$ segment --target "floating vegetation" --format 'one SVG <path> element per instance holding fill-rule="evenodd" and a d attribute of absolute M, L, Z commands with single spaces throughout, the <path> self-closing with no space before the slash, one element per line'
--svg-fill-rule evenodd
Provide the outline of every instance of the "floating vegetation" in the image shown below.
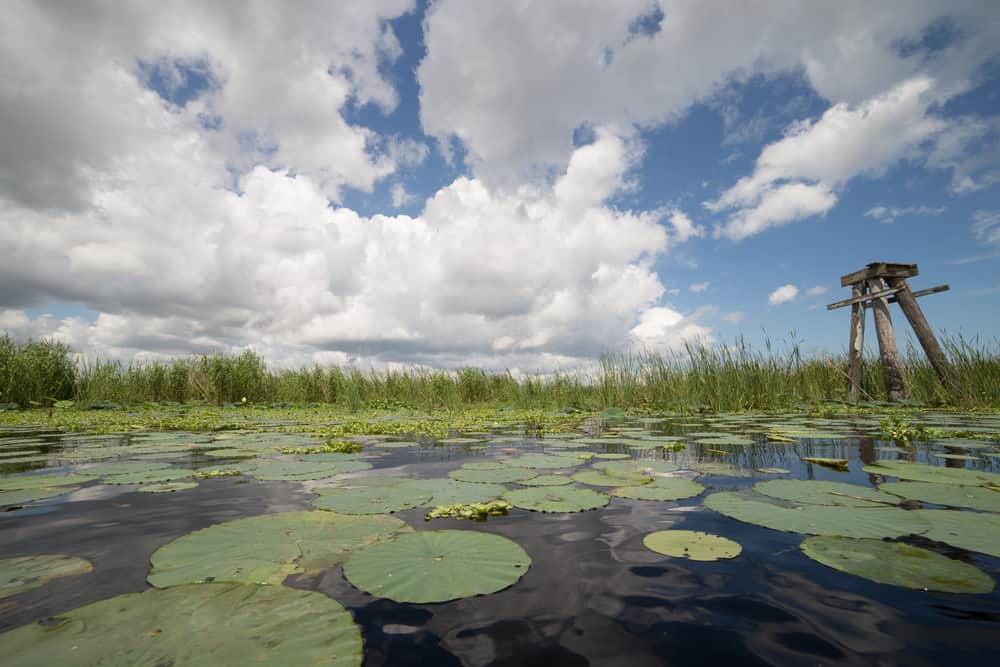
<path fill-rule="evenodd" d="M 758 468 L 757 472 L 764 474 L 790 474 L 791 471 L 789 469 L 777 467 L 766 467 L 762 468 Z"/>
<path fill-rule="evenodd" d="M 994 582 L 990 576 L 971 565 L 930 551 L 903 543 L 871 539 L 853 539 L 831 536 L 819 536 L 806 539 L 800 546 L 804 554 L 819 563 L 844 572 L 880 583 L 914 589 L 955 593 L 988 593 L 994 589 Z"/>
<path fill-rule="evenodd" d="M 811 463 L 839 471 L 844 472 L 848 471 L 848 459 L 817 457 L 800 457 L 803 462 Z"/>
<path fill-rule="evenodd" d="M 410 603 L 424 603 L 441 602 L 496 592 L 515 584 L 531 565 L 531 557 L 515 542 L 499 535 L 465 530 L 442 530 L 407 533 L 376 543 L 355 553 L 344 565 L 344 575 L 354 586 L 375 596 Z"/>
<path fill-rule="evenodd" d="M 1000 512 L 1000 492 L 986 487 L 966 486 L 960 486 L 926 482 L 916 482 L 909 481 L 883 483 L 878 487 L 882 491 L 906 499 L 953 507 L 961 507 L 993 512 Z"/>
<path fill-rule="evenodd" d="M 249 474 L 258 479 L 268 481 L 278 481 L 282 480 L 299 481 L 322 479 L 338 474 L 370 469 L 372 467 L 369 463 L 354 461 L 346 461 L 342 463 L 309 462 L 297 461 L 274 461 L 259 463 Z"/>
<path fill-rule="evenodd" d="M 334 440 L 329 440 L 324 443 L 324 451 L 331 453 L 356 453 L 363 450 L 363 445 L 357 442 L 345 439 L 332 439 Z"/>
<path fill-rule="evenodd" d="M 572 467 L 582 464 L 584 460 L 575 456 L 568 456 L 537 454 L 526 454 L 510 461 L 510 465 L 522 468 L 537 469 L 556 469 Z"/>
<path fill-rule="evenodd" d="M 485 503 L 460 504 L 462 503 L 437 505 L 424 515 L 426 521 L 439 518 L 459 518 L 480 521 L 486 521 L 489 516 L 506 516 L 512 506 L 509 502 L 501 500 L 496 500 Z"/>
<path fill-rule="evenodd" d="M 114 485 L 145 484 L 164 482 L 193 477 L 195 470 L 176 468 L 161 468 L 150 470 L 137 470 L 133 472 L 105 476 L 101 481 L 105 484 Z"/>
<path fill-rule="evenodd" d="M 325 594 L 277 586 L 205 584 L 121 595 L 69 611 L 47 621 L 25 625 L 0 636 L 5 653 L 5 666 L 130 664 L 135 665 L 238 665 L 261 664 L 288 665 L 317 664 L 360 665 L 362 661 L 361 634 L 348 611 Z"/>
<path fill-rule="evenodd" d="M 891 477 L 913 481 L 920 481 L 943 484 L 975 486 L 983 486 L 989 484 L 1000 484 L 1000 474 L 963 468 L 952 468 L 890 460 L 880 460 L 873 464 L 867 465 L 862 468 L 864 472 L 880 474 Z"/>
<path fill-rule="evenodd" d="M 655 479 L 652 483 L 638 486 L 627 486 L 613 489 L 610 495 L 637 500 L 662 501 L 673 501 L 697 496 L 705 490 L 704 486 L 696 482 L 682 478 L 661 478 Z"/>
<path fill-rule="evenodd" d="M 80 487 L 62 487 L 50 488 L 28 489 L 0 492 L 0 507 L 17 506 L 61 496 L 74 491 Z"/>
<path fill-rule="evenodd" d="M 25 474 L 4 476 L 0 477 L 0 491 L 14 491 L 78 485 L 95 480 L 97 477 L 92 475 L 71 473 L 67 474 L 53 474 Z"/>
<path fill-rule="evenodd" d="M 705 506 L 726 516 L 748 523 L 781 531 L 819 535 L 830 535 L 861 538 L 883 538 L 925 533 L 930 527 L 930 523 L 920 516 L 920 512 L 887 507 L 860 508 L 843 506 L 815 505 L 791 507 L 769 501 L 763 496 L 753 497 L 745 494 L 723 492 L 710 495 L 705 499 Z"/>
<path fill-rule="evenodd" d="M 198 486 L 198 482 L 167 482 L 163 483 L 150 484 L 139 487 L 137 490 L 141 492 L 152 493 L 168 493 L 190 489 Z"/>
<path fill-rule="evenodd" d="M 893 441 L 901 445 L 906 446 L 920 440 L 927 440 L 929 436 L 927 429 L 921 425 L 915 425 L 906 420 L 898 418 L 890 418 L 879 423 L 879 438 L 882 440 L 888 440 Z"/>
<path fill-rule="evenodd" d="M 517 483 L 525 486 L 542 487 L 567 485 L 574 481 L 569 475 L 549 474 L 537 476 Z"/>
<path fill-rule="evenodd" d="M 55 554 L 57 555 L 38 555 L 0 559 L 0 598 L 6 598 L 44 585 L 50 581 L 63 577 L 89 573 L 94 569 L 88 560 L 72 556 Z M 5 664 L 10 656 L 6 655 Z"/>
<path fill-rule="evenodd" d="M 917 510 L 910 513 L 918 516 L 929 524 L 930 528 L 922 533 L 922 536 L 932 540 L 940 541 L 959 548 L 981 553 L 1000 558 L 1000 515 L 964 511 L 942 510 Z"/>
<path fill-rule="evenodd" d="M 498 469 L 470 469 L 464 467 L 450 472 L 449 477 L 456 480 L 474 483 L 503 484 L 513 482 L 520 482 L 535 477 L 539 474 L 532 470 L 524 468 L 506 466 Z"/>
<path fill-rule="evenodd" d="M 798 504 L 837 505 L 857 507 L 896 506 L 900 500 L 895 496 L 864 486 L 839 482 L 804 480 L 776 479 L 754 484 L 754 490 L 764 495 Z"/>
<path fill-rule="evenodd" d="M 610 496 L 593 490 L 572 486 L 544 487 L 519 489 L 506 492 L 503 497 L 517 508 L 533 511 L 550 513 L 567 512 L 579 512 L 598 508 L 607 505 L 610 501 Z"/>
<path fill-rule="evenodd" d="M 347 516 L 321 511 L 299 511 L 273 514 L 234 520 L 196 531 L 170 542 L 153 553 L 151 557 L 152 569 L 147 579 L 151 585 L 160 588 L 183 584 L 222 582 L 253 584 L 280 584 L 289 574 L 318 571 L 341 563 L 353 550 L 410 528 L 404 522 L 389 516 Z"/>
<path fill-rule="evenodd" d="M 698 531 L 680 530 L 664 530 L 648 534 L 643 538 L 643 544 L 651 550 L 661 554 L 677 558 L 683 558 L 696 561 L 713 561 L 737 557 L 743 550 L 739 543 L 717 535 Z"/>
<path fill-rule="evenodd" d="M 609 487 L 632 486 L 638 485 L 647 484 L 653 481 L 653 477 L 636 472 L 597 470 L 590 470 L 576 473 L 572 476 L 572 480 L 592 486 Z"/>
<path fill-rule="evenodd" d="M 319 488 L 313 490 L 319 495 L 311 503 L 319 509 L 353 515 L 391 513 L 427 504 L 431 501 L 434 492 L 401 478 L 390 480 L 374 478 L 363 478 L 353 480 L 342 486 Z"/>
<path fill-rule="evenodd" d="M 443 505 L 480 503 L 499 498 L 508 489 L 504 486 L 499 484 L 465 482 L 447 478 L 434 478 L 428 479 L 407 480 L 401 483 L 432 494 L 426 505 Z"/>

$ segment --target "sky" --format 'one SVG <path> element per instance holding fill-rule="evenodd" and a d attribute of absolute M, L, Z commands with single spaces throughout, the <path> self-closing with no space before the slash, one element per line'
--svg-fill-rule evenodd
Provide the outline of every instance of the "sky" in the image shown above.
<path fill-rule="evenodd" d="M 948 283 L 951 291 L 920 299 L 931 325 L 947 334 L 994 340 L 1000 327 L 1000 11 L 995 1 L 789 2 L 488 0 L 313 2 L 9 2 L 0 20 L 0 328 L 19 340 L 56 338 L 89 357 L 138 361 L 252 348 L 276 368 L 336 364 L 370 368 L 474 366 L 530 374 L 585 367 L 604 352 L 681 350 L 685 344 L 798 344 L 807 352 L 840 354 L 846 349 L 849 314 L 824 305 L 850 296 L 838 278 L 876 260 L 920 265 L 913 289 Z M 896 311 L 897 331 L 905 346 L 910 332 Z"/>

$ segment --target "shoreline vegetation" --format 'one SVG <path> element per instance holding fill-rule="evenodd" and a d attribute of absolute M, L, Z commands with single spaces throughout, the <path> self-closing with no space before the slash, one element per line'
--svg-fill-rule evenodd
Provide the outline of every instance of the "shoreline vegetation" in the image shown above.
<path fill-rule="evenodd" d="M 780 410 L 846 401 L 847 355 L 804 357 L 797 342 L 781 353 L 768 344 L 758 351 L 741 339 L 731 346 L 687 345 L 684 351 L 669 355 L 647 352 L 603 355 L 594 373 L 562 372 L 517 378 L 510 373 L 468 368 L 453 371 L 418 369 L 380 371 L 333 367 L 270 370 L 263 358 L 250 349 L 239 354 L 218 354 L 130 364 L 114 361 L 83 361 L 65 344 L 48 340 L 17 343 L 7 334 L 0 335 L 0 401 L 7 409 L 60 407 L 56 403 L 70 401 L 78 408 L 150 403 L 255 404 L 329 404 L 342 410 L 397 409 L 427 410 L 499 405 L 522 409 L 575 410 L 587 411 L 613 408 L 690 412 L 711 411 Z M 912 404 L 967 409 L 1000 409 L 1000 340 L 983 341 L 945 336 L 942 342 L 961 391 L 949 395 L 920 351 L 909 346 L 904 356 L 904 377 Z M 881 362 L 867 357 L 862 366 L 862 397 L 867 404 L 886 401 Z"/>

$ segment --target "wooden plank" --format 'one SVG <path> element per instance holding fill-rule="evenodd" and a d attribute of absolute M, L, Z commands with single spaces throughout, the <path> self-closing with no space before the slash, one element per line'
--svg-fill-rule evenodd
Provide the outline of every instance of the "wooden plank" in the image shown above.
<path fill-rule="evenodd" d="M 855 292 L 852 288 L 852 298 L 826 305 L 827 310 L 831 310 L 855 304 L 856 303 L 866 302 L 870 300 L 896 294 L 901 289 L 893 288 L 870 293 L 866 295 L 853 296 Z"/>
<path fill-rule="evenodd" d="M 850 330 L 848 366 L 849 385 L 848 392 L 848 400 L 856 403 L 859 397 L 864 338 L 865 315 L 864 294 L 866 290 L 865 283 L 852 285 L 852 297 L 854 301 L 852 305 Z"/>
<path fill-rule="evenodd" d="M 876 333 L 879 345 L 881 359 L 885 373 L 885 383 L 888 401 L 899 401 L 906 397 L 905 387 L 902 374 L 902 363 L 897 346 L 886 297 L 872 299 L 871 306 L 874 316 Z M 886 290 L 886 284 L 883 279 L 878 278 L 869 281 L 869 289 L 875 288 L 878 293 Z"/>
<path fill-rule="evenodd" d="M 921 309 L 916 299 L 917 294 L 910 291 L 909 287 L 905 279 L 889 279 L 888 285 L 902 289 L 896 296 L 901 309 L 908 320 L 925 352 L 943 385 L 951 392 L 957 393 L 960 389 L 950 369 L 947 359 Z"/>
<path fill-rule="evenodd" d="M 867 280 L 872 280 L 878 278 L 906 278 L 915 276 L 919 274 L 918 266 L 915 264 L 904 264 L 881 262 L 869 263 L 864 269 L 845 275 L 841 277 L 841 285 L 844 287 Z"/>
<path fill-rule="evenodd" d="M 916 298 L 932 294 L 944 292 L 950 290 L 950 286 L 946 284 L 912 292 L 912 296 Z M 890 304 L 899 302 L 897 296 L 894 296 L 887 299 Z"/>

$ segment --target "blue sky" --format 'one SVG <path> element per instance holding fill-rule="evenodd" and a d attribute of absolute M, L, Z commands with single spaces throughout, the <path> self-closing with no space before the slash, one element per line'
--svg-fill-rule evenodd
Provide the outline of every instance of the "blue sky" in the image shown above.
<path fill-rule="evenodd" d="M 990 340 L 1000 328 L 1000 13 L 988 2 L 845 3 L 841 6 L 763 4 L 718 10 L 704 4 L 641 1 L 610 4 L 388 1 L 384 3 L 302 4 L 292 13 L 266 2 L 208 8 L 182 3 L 165 8 L 127 6 L 96 10 L 76 28 L 82 40 L 67 44 L 54 37 L 80 18 L 64 7 L 15 4 L 0 24 L 0 53 L 11 66 L 10 85 L 0 91 L 0 124 L 7 149 L 0 158 L 0 327 L 18 337 L 57 337 L 88 355 L 142 359 L 253 347 L 278 366 L 318 363 L 492 367 L 528 372 L 587 366 L 601 351 L 646 348 L 669 352 L 690 341 L 714 345 L 794 338 L 808 350 L 839 352 L 846 346 L 848 311 L 826 312 L 824 304 L 847 297 L 837 278 L 872 261 L 918 263 L 913 289 L 948 283 L 952 290 L 920 301 L 933 327 Z"/>

